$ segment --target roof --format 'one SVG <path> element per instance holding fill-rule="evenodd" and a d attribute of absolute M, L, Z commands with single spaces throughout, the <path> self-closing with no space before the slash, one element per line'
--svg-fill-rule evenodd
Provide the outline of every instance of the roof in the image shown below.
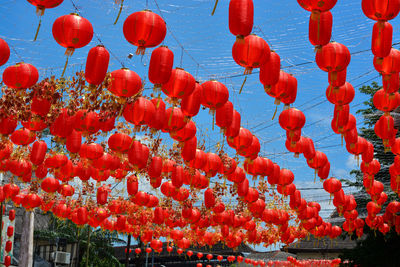
<path fill-rule="evenodd" d="M 201 247 L 195 246 L 191 246 L 186 250 L 192 250 L 194 253 L 194 255 L 199 252 L 201 252 L 205 255 L 208 254 L 228 256 L 231 255 L 243 255 L 243 253 L 254 253 L 254 250 L 245 244 L 243 243 L 235 250 L 232 249 L 226 246 L 221 243 L 217 243 L 211 248 L 207 246 Z M 168 244 L 165 242 L 163 242 L 163 249 L 161 253 L 156 254 L 158 258 L 171 258 L 180 257 L 177 252 L 176 246 L 171 253 L 168 253 L 167 248 Z M 119 246 L 114 248 L 114 254 L 116 258 L 120 260 L 124 260 L 126 256 L 125 252 L 126 246 Z M 131 248 L 134 255 L 134 250 L 141 246 L 135 245 L 129 247 Z M 144 250 L 142 246 L 142 251 Z"/>
<path fill-rule="evenodd" d="M 253 252 L 248 255 L 246 255 L 246 257 L 257 260 L 272 261 L 286 261 L 289 256 L 296 258 L 296 255 L 294 254 L 277 250 L 279 251 L 260 252 Z"/>
<path fill-rule="evenodd" d="M 342 252 L 343 250 L 352 249 L 356 247 L 357 241 L 351 239 L 346 235 L 344 239 L 340 238 L 340 237 L 334 240 L 325 237 L 325 238 L 316 239 L 315 237 L 311 236 L 308 238 L 301 240 L 284 247 L 285 248 L 281 249 L 291 253 L 308 252 Z"/>

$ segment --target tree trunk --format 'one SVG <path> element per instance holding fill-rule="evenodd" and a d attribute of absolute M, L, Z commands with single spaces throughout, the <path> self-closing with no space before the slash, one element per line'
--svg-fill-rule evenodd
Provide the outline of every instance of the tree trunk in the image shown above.
<path fill-rule="evenodd" d="M 24 267 L 32 267 L 33 265 L 33 245 L 34 223 L 34 212 L 26 211 L 24 213 L 21 240 L 20 250 L 19 265 L 17 266 Z"/>

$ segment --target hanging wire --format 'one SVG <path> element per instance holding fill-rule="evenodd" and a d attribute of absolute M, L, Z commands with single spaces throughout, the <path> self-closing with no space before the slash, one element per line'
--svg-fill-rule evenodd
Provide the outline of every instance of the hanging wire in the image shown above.
<path fill-rule="evenodd" d="M 184 50 L 182 46 L 181 53 L 180 62 L 180 66 L 182 69 L 183 64 L 183 60 Z"/>
<path fill-rule="evenodd" d="M 18 57 L 21 62 L 25 61 L 23 59 L 16 50 L 13 45 L 9 44 L 8 44 L 11 48 L 17 57 Z"/>
<path fill-rule="evenodd" d="M 111 49 L 104 45 L 104 44 L 97 33 L 95 32 L 94 31 L 94 35 L 99 43 L 107 49 L 113 58 L 119 62 L 123 69 L 125 66 L 123 62 L 115 55 Z M 74 0 L 70 0 L 76 12 L 80 17 L 81 15 L 81 14 L 80 10 L 76 4 L 75 4 Z"/>
<path fill-rule="evenodd" d="M 193 61 L 201 67 L 205 72 L 209 73 L 209 71 L 200 64 L 191 54 L 187 51 L 179 40 L 175 35 L 168 23 L 166 23 L 167 28 L 169 32 L 173 38 L 176 42 L 181 48 L 190 58 Z M 159 14 L 163 19 L 166 22 L 165 18 L 162 11 L 159 6 L 157 2 L 157 0 L 153 0 L 160 14 Z"/>

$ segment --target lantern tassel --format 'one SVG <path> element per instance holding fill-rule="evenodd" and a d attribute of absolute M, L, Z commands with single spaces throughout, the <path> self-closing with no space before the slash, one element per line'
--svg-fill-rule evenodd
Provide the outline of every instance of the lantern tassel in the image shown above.
<path fill-rule="evenodd" d="M 42 6 L 37 6 L 36 9 L 36 14 L 41 17 L 42 16 L 44 15 L 45 8 Z"/>
<path fill-rule="evenodd" d="M 215 112 L 213 112 L 212 115 L 212 130 L 214 131 L 215 117 Z"/>
<path fill-rule="evenodd" d="M 63 71 L 61 77 L 61 78 L 64 77 L 64 73 L 65 74 L 69 59 L 69 56 L 67 56 Z"/>
<path fill-rule="evenodd" d="M 168 122 L 168 126 L 172 126 L 171 125 L 172 120 L 173 108 L 170 114 Z"/>
<path fill-rule="evenodd" d="M 138 55 L 144 55 L 145 54 L 145 50 L 146 48 L 142 46 L 139 46 L 136 51 L 135 54 Z"/>
<path fill-rule="evenodd" d="M 247 80 L 247 76 L 246 76 L 242 84 L 240 89 L 239 93 L 240 95 L 242 91 L 245 84 Z"/>
<path fill-rule="evenodd" d="M 277 107 L 279 106 L 276 106 L 272 119 L 273 121 L 275 117 L 277 112 Z"/>
<path fill-rule="evenodd" d="M 158 109 L 160 105 L 161 99 L 161 93 L 159 93 L 157 99 L 158 99 L 157 102 L 156 109 Z"/>
<path fill-rule="evenodd" d="M 211 16 L 213 16 L 216 10 L 218 3 L 219 0 L 216 0 L 215 3 L 214 7 L 212 11 Z"/>
<path fill-rule="evenodd" d="M 39 22 L 36 32 L 35 36 L 33 41 L 36 41 L 38 36 L 39 31 L 41 27 L 42 21 L 42 17 L 40 16 Z"/>
<path fill-rule="evenodd" d="M 116 19 L 114 23 L 114 25 L 116 25 L 118 21 L 121 14 L 123 8 L 123 4 L 124 0 L 121 0 L 120 5 L 120 7 L 119 12 Z"/>

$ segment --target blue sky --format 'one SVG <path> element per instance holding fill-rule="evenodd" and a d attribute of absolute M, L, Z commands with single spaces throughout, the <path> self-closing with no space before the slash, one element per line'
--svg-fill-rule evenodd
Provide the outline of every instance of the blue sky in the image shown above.
<path fill-rule="evenodd" d="M 175 53 L 175 67 L 181 66 L 190 72 L 200 81 L 216 78 L 227 85 L 230 91 L 230 99 L 242 116 L 242 126 L 251 129 L 263 144 L 261 153 L 283 166 L 289 168 L 295 173 L 295 182 L 299 188 L 322 187 L 320 181 L 313 185 L 314 171 L 309 169 L 303 156 L 297 159 L 285 151 L 285 132 L 279 126 L 277 118 L 271 121 L 275 107 L 274 100 L 265 93 L 258 79 L 258 74 L 250 75 L 241 94 L 238 91 L 243 80 L 243 68 L 236 65 L 231 56 L 231 48 L 235 40 L 228 30 L 228 0 L 221 0 L 214 16 L 209 16 L 215 1 L 207 0 L 148 0 L 148 8 L 164 17 L 168 26 L 167 36 L 164 42 Z M 52 37 L 51 28 L 53 21 L 58 17 L 76 11 L 72 3 L 77 5 L 79 13 L 93 24 L 95 36 L 89 45 L 76 51 L 70 60 L 67 75 L 83 69 L 89 48 L 99 44 L 99 38 L 112 54 L 109 71 L 119 69 L 122 62 L 146 80 L 146 86 L 151 86 L 146 77 L 151 50 L 147 50 L 146 55 L 142 57 L 138 56 L 128 59 L 127 55 L 135 52 L 136 48 L 127 42 L 122 33 L 123 22 L 129 14 L 146 8 L 146 1 L 138 1 L 126 0 L 119 22 L 113 26 L 119 7 L 115 5 L 113 0 L 66 0 L 57 8 L 46 10 L 37 42 L 32 42 L 38 22 L 34 7 L 24 0 L 2 0 L 0 4 L 1 21 L 0 26 L 0 37 L 6 40 L 12 48 L 12 54 L 8 63 L 0 69 L 0 73 L 8 66 L 22 60 L 38 67 L 41 78 L 53 75 L 60 75 L 65 61 L 64 48 L 58 45 Z M 328 85 L 327 74 L 318 69 L 314 61 L 314 49 L 308 41 L 308 22 L 310 13 L 304 10 L 293 0 L 276 1 L 254 0 L 255 9 L 254 32 L 267 40 L 270 45 L 281 57 L 284 70 L 294 75 L 298 80 L 298 95 L 294 106 L 299 108 L 305 113 L 307 120 L 303 134 L 314 139 L 317 148 L 326 153 L 331 163 L 331 175 L 340 178 L 349 178 L 348 171 L 354 168 L 355 163 L 344 147 L 340 146 L 340 136 L 334 135 L 330 127 L 333 111 L 333 105 L 326 101 L 325 90 Z M 332 39 L 345 44 L 353 54 L 348 71 L 348 81 L 357 86 L 376 80 L 378 75 L 372 64 L 373 55 L 370 51 L 358 53 L 370 48 L 373 22 L 364 16 L 361 10 L 361 1 L 339 1 L 332 11 L 334 19 Z M 202 111 L 195 119 L 198 129 L 198 136 L 204 135 L 208 146 L 221 139 L 220 129 L 211 130 L 212 117 L 206 111 Z M 324 202 L 322 216 L 327 217 L 332 209 L 327 204 L 330 195 L 321 190 L 303 191 L 307 200 Z M 351 113 L 355 112 L 365 98 L 356 89 L 356 96 L 351 106 Z M 400 41 L 396 33 L 399 28 L 399 19 L 391 21 L 394 28 L 393 42 Z M 277 113 L 283 109 L 281 105 Z"/>

